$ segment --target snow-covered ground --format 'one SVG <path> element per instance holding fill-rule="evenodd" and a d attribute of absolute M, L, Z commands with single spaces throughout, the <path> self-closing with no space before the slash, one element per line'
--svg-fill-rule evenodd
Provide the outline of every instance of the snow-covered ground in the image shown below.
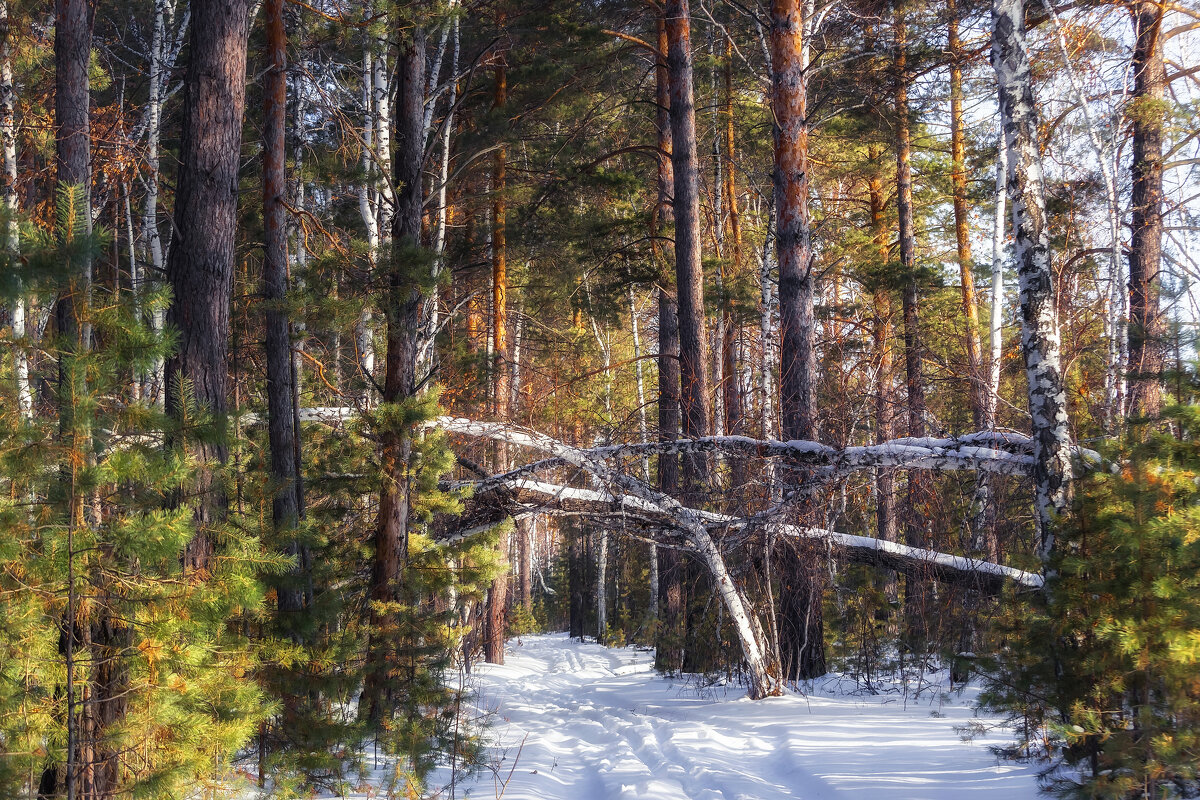
<path fill-rule="evenodd" d="M 853 694 L 850 686 L 832 679 L 818 682 L 806 697 L 798 694 L 752 702 L 737 688 L 702 689 L 686 682 L 666 680 L 652 672 L 652 653 L 580 643 L 561 634 L 524 637 L 510 642 L 504 666 L 481 665 L 475 672 L 476 704 L 490 720 L 492 768 L 455 788 L 457 798 L 521 800 L 747 800 L 844 798 L 1018 800 L 1037 797 L 1035 767 L 999 761 L 987 747 L 1008 742 L 1008 732 L 1002 729 L 964 743 L 960 731 L 974 721 L 994 726 L 997 720 L 975 717 L 972 688 L 960 695 L 929 689 L 916 698 L 899 693 Z"/>

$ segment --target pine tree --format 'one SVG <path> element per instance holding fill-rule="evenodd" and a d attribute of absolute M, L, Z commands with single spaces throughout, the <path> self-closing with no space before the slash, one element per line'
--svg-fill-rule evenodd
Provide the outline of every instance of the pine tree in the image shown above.
<path fill-rule="evenodd" d="M 1063 528 L 1046 599 L 1011 625 L 1009 642 L 991 676 L 986 702 L 1013 715 L 1021 735 L 1020 749 L 1030 754 L 1040 750 L 1053 761 L 1044 774 L 1047 788 L 1057 796 L 1088 798 L 1146 798 L 1194 796 L 1200 789 L 1200 683 L 1200 437 L 1200 405 L 1172 406 L 1164 414 L 1171 431 L 1134 430 L 1111 453 L 1113 472 L 1100 472 L 1083 483 L 1072 517 Z"/>
<path fill-rule="evenodd" d="M 0 457 L 6 490 L 0 505 L 0 592 L 6 603 L 0 638 L 0 734 L 7 756 L 0 760 L 0 782 L 9 797 L 29 792 L 103 799 L 129 793 L 152 798 L 178 797 L 190 787 L 224 774 L 269 705 L 252 679 L 256 653 L 229 623 L 235 615 L 255 614 L 265 595 L 256 573 L 282 569 L 283 561 L 262 557 L 257 539 L 237 532 L 235 520 L 214 530 L 214 558 L 206 581 L 189 580 L 181 559 L 196 530 L 191 511 L 168 503 L 196 468 L 186 444 L 212 435 L 212 417 L 198 411 L 186 384 L 180 397 L 181 419 L 168 418 L 153 404 L 129 396 L 130 377 L 146 372 L 173 347 L 173 338 L 151 332 L 128 295 L 98 286 L 73 305 L 77 321 L 94 332 L 94 345 L 86 349 L 65 345 L 61 334 L 49 343 L 59 362 L 60 390 L 52 413 L 24 419 L 9 402 L 0 415 Z M 54 293 L 73 277 L 69 266 L 98 255 L 103 236 L 89 234 L 78 187 L 61 191 L 55 234 L 29 230 L 26 261 L 5 263 L 5 272 L 29 292 Z M 160 294 L 142 297 L 151 310 L 162 307 L 168 298 Z"/>

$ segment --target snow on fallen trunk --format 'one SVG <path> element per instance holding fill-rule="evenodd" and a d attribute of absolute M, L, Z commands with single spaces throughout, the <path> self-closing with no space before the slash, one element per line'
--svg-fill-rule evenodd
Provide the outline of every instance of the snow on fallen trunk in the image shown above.
<path fill-rule="evenodd" d="M 800 466 L 826 469 L 837 474 L 881 467 L 942 470 L 983 471 L 1009 475 L 1030 475 L 1035 465 L 1033 437 L 1010 431 L 980 431 L 953 437 L 904 437 L 873 445 L 838 448 L 812 441 L 760 439 L 742 435 L 714 436 L 669 441 L 639 442 L 576 449 L 589 458 L 607 460 L 655 455 L 718 451 L 723 453 L 764 457 L 785 457 Z M 328 424 L 339 424 L 355 420 L 361 413 L 353 407 L 311 407 L 300 410 L 301 421 Z M 529 446 L 531 432 L 510 426 L 506 429 L 489 429 L 487 437 L 511 444 Z M 458 434 L 474 435 L 469 418 L 440 417 L 428 424 Z M 567 464 L 566 459 L 555 457 L 523 466 L 509 474 L 528 473 Z M 1097 467 L 1102 458 L 1096 451 L 1074 446 L 1070 452 L 1086 466 Z M 257 415 L 247 414 L 242 420 L 253 423 Z"/>
<path fill-rule="evenodd" d="M 970 580 L 989 590 L 996 590 L 1006 580 L 1034 589 L 1043 586 L 1043 576 L 1015 568 L 982 560 L 856 535 L 818 528 L 782 524 L 770 524 L 771 531 L 782 535 L 800 538 L 823 539 L 839 550 L 847 560 L 950 580 Z M 585 489 L 546 482 L 517 478 L 505 484 L 517 502 L 542 510 L 579 512 L 591 510 L 598 514 L 624 515 L 652 527 L 664 527 L 687 533 L 673 525 L 670 517 L 663 516 L 660 508 L 637 497 L 600 489 Z M 688 509 L 709 526 L 731 530 L 749 527 L 754 523 L 740 518 L 694 509 Z M 453 535 L 457 538 L 463 534 L 456 530 Z"/>
<path fill-rule="evenodd" d="M 435 421 L 436 427 L 454 433 L 501 441 L 546 453 L 588 473 L 598 481 L 646 503 L 664 517 L 672 520 L 688 541 L 690 546 L 705 562 L 738 636 L 749 677 L 749 695 L 755 699 L 778 694 L 781 690 L 778 667 L 772 662 L 765 634 L 745 595 L 730 574 L 720 550 L 708 530 L 702 512 L 684 506 L 674 499 L 632 476 L 613 469 L 600 459 L 590 456 L 587 451 L 567 445 L 543 434 L 518 429 L 502 423 L 488 423 L 443 416 Z"/>

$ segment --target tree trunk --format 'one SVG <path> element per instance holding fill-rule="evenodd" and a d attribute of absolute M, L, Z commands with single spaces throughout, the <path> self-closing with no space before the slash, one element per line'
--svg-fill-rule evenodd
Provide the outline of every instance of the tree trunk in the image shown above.
<path fill-rule="evenodd" d="M 664 7 L 667 48 L 674 190 L 673 203 L 675 226 L 675 258 L 679 328 L 682 434 L 689 439 L 709 434 L 711 417 L 708 389 L 708 370 L 705 357 L 706 341 L 701 251 L 697 145 L 696 141 L 692 57 L 690 47 L 690 13 L 688 0 L 666 0 Z M 706 460 L 702 454 L 683 457 L 683 483 L 686 494 L 701 494 L 707 478 Z"/>
<path fill-rule="evenodd" d="M 584 635 L 584 618 L 586 606 L 586 586 L 584 572 L 584 557 L 581 546 L 583 535 L 579 528 L 578 521 L 568 520 L 566 524 L 568 581 L 569 603 L 569 638 L 582 640 Z"/>
<path fill-rule="evenodd" d="M 893 10 L 896 147 L 897 165 L 897 200 L 900 268 L 904 282 L 902 297 L 907 395 L 907 428 L 909 437 L 926 436 L 926 411 L 925 384 L 922 365 L 923 351 L 919 323 L 920 286 L 917 267 L 911 162 L 911 136 L 908 92 L 912 77 L 908 67 L 907 26 L 904 9 L 898 2 Z M 931 486 L 924 471 L 909 471 L 905 513 L 905 539 L 908 546 L 929 547 L 929 514 Z M 905 582 L 905 618 L 913 647 L 918 647 L 926 635 L 926 582 L 919 577 L 909 575 Z"/>
<path fill-rule="evenodd" d="M 77 228 L 91 233 L 90 195 L 90 93 L 88 68 L 90 64 L 91 28 L 86 0 L 57 0 L 55 8 L 55 105 L 54 114 L 57 181 L 56 210 L 66 223 L 59 236 L 70 239 Z M 79 619 L 82 614 L 75 593 L 72 563 L 73 537 L 68 537 L 68 600 L 60 638 L 60 653 L 64 656 L 66 671 L 66 761 L 62 775 L 68 800 L 91 796 L 104 787 L 96 785 L 92 750 L 97 732 L 86 723 L 96 712 L 93 693 L 101 687 L 84 682 L 80 697 L 76 697 L 77 675 L 78 652 L 83 649 L 82 660 L 89 661 L 98 654 L 91 650 L 89 621 Z M 61 347 L 59 362 L 59 404 L 61 433 L 72 441 L 75 452 L 88 452 L 78 444 L 82 435 L 75 427 L 67 388 L 73 380 L 72 355 L 86 350 L 91 343 L 87 322 L 80 323 L 91 281 L 92 260 L 86 255 L 68 266 L 66 285 L 61 289 L 55 308 Z M 71 526 L 86 525 L 72 477 Z M 123 702 L 110 694 L 108 700 Z"/>
<path fill-rule="evenodd" d="M 375 36 L 371 51 L 372 87 L 375 130 L 375 158 L 377 172 L 385 179 L 378 182 L 377 187 L 381 200 L 377 209 L 381 239 L 393 230 L 393 219 L 388 215 L 394 212 L 396 198 L 394 189 L 403 188 L 386 180 L 386 176 L 393 175 L 393 152 L 392 143 L 393 121 L 391 77 L 396 74 L 389 69 L 388 59 L 389 49 L 389 3 L 382 3 L 376 15 Z M 424 121 L 422 105 L 422 143 Z M 394 69 L 399 70 L 401 65 L 397 64 Z M 376 8 L 371 1 L 372 12 Z"/>
<path fill-rule="evenodd" d="M 164 253 L 158 223 L 158 205 L 160 170 L 161 117 L 166 80 L 174 63 L 174 57 L 169 57 L 166 31 L 168 12 L 166 0 L 156 0 L 150 55 L 147 111 L 147 139 L 145 158 L 148 171 L 143 209 L 142 234 L 155 281 L 161 280 L 164 273 Z M 154 397 L 161 408 L 166 406 L 165 359 L 156 358 L 149 380 L 148 394 Z M 165 322 L 165 313 L 156 309 L 151 316 L 151 327 L 156 332 L 161 331 Z M 136 291 L 143 292 L 146 288 L 144 280 L 134 287 Z"/>
<path fill-rule="evenodd" d="M 642 348 L 641 344 L 640 327 L 634 289 L 630 285 L 628 293 L 635 364 L 635 381 L 638 410 L 639 439 L 648 443 L 649 438 Z M 658 620 L 659 586 L 657 547 L 652 541 L 649 545 L 649 588 L 648 615 L 651 620 Z M 649 455 L 641 458 L 641 478 L 648 486 L 651 480 Z"/>
<path fill-rule="evenodd" d="M 950 60 L 951 140 L 951 172 L 956 241 L 961 283 L 962 308 L 966 327 L 965 335 L 969 377 L 969 393 L 974 429 L 983 430 L 986 404 L 981 365 L 979 324 L 969 232 L 963 110 L 962 63 L 964 56 L 959 38 L 957 0 L 948 0 L 948 44 Z"/>
<path fill-rule="evenodd" d="M 87 0 L 56 0 L 54 55 L 55 59 L 55 109 L 54 113 L 57 181 L 58 192 L 70 188 L 78 191 L 78 206 L 73 209 L 74 214 L 85 216 L 86 230 L 91 231 L 90 197 L 90 132 L 89 117 L 90 103 L 89 72 L 91 45 L 91 28 Z M 73 265 L 70 277 L 56 304 L 56 321 L 60 335 L 67 339 L 80 338 L 84 347 L 88 346 L 88 331 L 79 326 L 77 306 L 90 289 L 92 261 L 85 255 L 79 265 Z"/>
<path fill-rule="evenodd" d="M 816 369 L 811 233 L 808 201 L 809 179 L 807 104 L 807 79 L 803 51 L 803 12 L 800 0 L 773 0 L 771 5 L 772 109 L 774 116 L 774 193 L 777 218 L 776 244 L 779 267 L 779 299 L 781 328 L 780 379 L 783 438 L 815 440 L 815 391 Z M 822 608 L 822 569 L 816 566 L 817 554 L 788 546 L 781 549 L 781 573 L 779 631 L 783 676 L 786 680 L 808 680 L 825 674 Z"/>
<path fill-rule="evenodd" d="M 492 366 L 492 398 L 494 418 L 501 423 L 509 419 L 510 390 L 507 337 L 507 297 L 506 206 L 504 193 L 506 188 L 506 151 L 502 145 L 494 152 L 492 180 L 492 337 L 494 356 Z M 488 663 L 503 664 L 507 622 L 509 569 L 506 560 L 509 550 L 509 537 L 504 535 L 498 545 L 504 565 L 493 581 L 488 595 L 487 624 L 484 636 L 485 659 Z M 500 53 L 495 71 L 493 110 L 502 110 L 507 97 L 506 69 Z M 497 444 L 495 452 L 495 472 L 502 472 L 507 468 L 504 444 Z"/>
<path fill-rule="evenodd" d="M 990 338 L 990 351 L 987 400 L 983 430 L 995 429 L 999 401 L 1000 379 L 1003 343 L 1004 272 L 1005 262 L 1004 253 L 1007 229 L 1007 149 L 1004 135 L 1002 131 L 999 138 L 995 182 L 995 208 L 993 221 L 991 302 L 989 330 Z"/>
<path fill-rule="evenodd" d="M 5 246 L 12 257 L 19 257 L 20 249 L 19 225 L 16 215 L 20 209 L 17 191 L 17 179 L 18 175 L 15 116 L 15 97 L 12 67 L 12 39 L 7 0 L 0 0 L 0 144 L 3 148 L 3 202 L 10 216 L 5 236 Z M 19 286 L 12 310 L 12 334 L 16 344 L 14 351 L 14 368 L 19 414 L 24 419 L 32 419 L 33 396 L 29 378 L 30 352 L 24 340 L 27 335 L 26 320 L 27 304 L 23 292 Z"/>
<path fill-rule="evenodd" d="M 448 189 L 451 155 L 451 137 L 454 129 L 455 109 L 458 99 L 458 80 L 461 42 L 459 17 L 455 15 L 452 22 L 451 75 L 446 115 L 442 124 L 439 161 L 440 171 L 438 178 L 436 229 L 434 247 L 435 258 L 434 267 L 435 282 L 427 302 L 426 323 L 423 345 L 429 352 L 421 361 L 431 369 L 435 358 L 434 345 L 440 325 L 440 306 L 439 289 L 436 281 L 445 269 L 445 253 L 449 221 Z"/>
<path fill-rule="evenodd" d="M 873 291 L 873 326 L 872 333 L 877 359 L 877 388 L 875 397 L 876 443 L 888 442 L 894 437 L 893 414 L 894 399 L 892 388 L 893 381 L 892 328 L 892 297 L 885 286 L 876 286 Z M 885 541 L 898 541 L 895 478 L 891 470 L 885 468 L 878 471 L 876 479 L 876 528 L 878 538 Z M 882 179 L 873 174 L 868 183 L 873 236 L 883 264 L 888 263 L 889 255 L 885 217 L 885 198 Z M 873 153 L 873 161 L 881 154 Z"/>
<path fill-rule="evenodd" d="M 521 519 L 516 525 L 518 570 L 517 600 L 527 614 L 532 614 L 533 608 L 533 572 L 532 563 L 534 551 L 532 539 L 537 525 L 532 518 Z"/>
<path fill-rule="evenodd" d="M 723 62 L 724 84 L 722 115 L 723 119 L 724 147 L 723 192 L 725 209 L 725 262 L 728 266 L 725 297 L 723 298 L 721 355 L 722 359 L 722 388 L 725 434 L 740 435 L 744 433 L 745 409 L 738 367 L 738 349 L 739 327 L 732 300 L 732 292 L 728 290 L 728 277 L 740 275 L 743 255 L 741 225 L 737 194 L 735 160 L 735 134 L 733 104 L 733 60 L 732 41 L 727 35 Z M 746 484 L 748 479 L 746 459 L 734 458 L 730 460 L 730 485 L 735 491 Z"/>
<path fill-rule="evenodd" d="M 287 216 L 286 207 L 286 36 L 283 17 L 283 0 L 265 0 L 267 51 L 270 65 L 264 79 L 263 190 L 264 248 L 262 292 L 265 303 L 265 345 L 271 478 L 277 487 L 273 501 L 273 524 L 283 539 L 295 532 L 299 517 L 296 487 L 293 366 L 286 299 L 288 278 Z M 298 564 L 277 589 L 278 611 L 286 628 L 302 607 L 303 593 L 296 579 L 302 565 Z M 299 543 L 293 537 L 284 550 L 290 556 L 299 558 Z"/>
<path fill-rule="evenodd" d="M 607 575 L 609 542 L 607 532 L 602 529 L 595 532 L 596 548 L 596 579 L 595 583 L 597 620 L 596 637 L 598 643 L 605 644 L 607 636 Z"/>
<path fill-rule="evenodd" d="M 397 71 L 395 151 L 393 184 L 397 187 L 395 210 L 392 220 L 392 260 L 386 275 L 384 302 L 387 344 L 382 402 L 401 405 L 414 397 L 417 387 L 417 360 L 420 314 L 423 301 L 422 282 L 414 273 L 414 259 L 419 258 L 423 200 L 423 97 L 426 80 L 425 31 L 419 23 L 407 30 L 398 50 Z M 381 605 L 400 601 L 403 571 L 406 562 L 413 477 L 409 469 L 414 431 L 392 426 L 381 433 L 381 449 L 383 474 L 369 597 Z M 385 716 L 391 689 L 387 681 L 390 614 L 373 608 L 371 623 L 371 661 L 363 684 L 366 719 L 377 725 Z"/>
<path fill-rule="evenodd" d="M 175 234 L 166 266 L 174 298 L 166 319 L 179 333 L 178 349 L 166 365 L 167 408 L 180 418 L 192 412 L 183 405 L 186 384 L 196 404 L 221 418 L 228 412 L 228 342 L 230 326 L 229 305 L 232 286 L 237 220 L 237 185 L 245 95 L 245 63 L 249 18 L 247 0 L 198 0 L 192 5 L 197 24 L 191 27 L 189 63 L 185 80 L 185 119 L 180 151 L 180 166 L 175 205 Z M 214 552 L 211 528 L 221 520 L 227 503 L 207 465 L 226 462 L 229 447 L 221 438 L 197 446 L 199 467 L 192 490 L 196 499 L 197 532 L 187 549 L 183 563 L 189 571 L 206 571 Z"/>
<path fill-rule="evenodd" d="M 992 8 L 992 60 L 999 88 L 1001 124 L 1008 155 L 1008 193 L 1011 198 L 1015 253 L 1018 269 L 1022 330 L 1022 347 L 1027 376 L 1034 448 L 1035 507 L 1039 530 L 1039 554 L 1045 565 L 1053 554 L 1055 520 L 1069 508 L 1072 487 L 1071 440 L 1061 364 L 1059 331 L 1056 317 L 1054 287 L 1046 222 L 1044 191 L 1030 63 L 1025 38 L 1024 7 L 1022 0 L 994 0 Z"/>
<path fill-rule="evenodd" d="M 675 220 L 671 197 L 674 186 L 670 108 L 671 103 L 669 73 L 665 58 L 668 48 L 665 16 L 659 16 L 657 24 L 660 55 L 656 67 L 656 123 L 659 153 L 657 176 L 657 205 L 654 220 L 655 249 L 660 263 L 660 286 L 658 290 L 658 433 L 660 442 L 678 439 L 681 423 L 680 398 L 681 378 L 678 306 L 673 292 L 675 283 L 665 247 L 656 238 L 670 233 Z M 657 548 L 657 568 L 659 579 L 660 623 L 656 630 L 656 669 L 668 673 L 676 673 L 682 670 L 685 617 L 681 555 L 672 548 Z M 675 495 L 680 489 L 679 456 L 673 453 L 658 455 L 658 487 L 666 494 Z"/>
<path fill-rule="evenodd" d="M 1136 37 L 1132 65 L 1134 89 L 1131 105 L 1132 150 L 1131 235 L 1129 257 L 1129 302 L 1130 318 L 1128 330 L 1129 378 L 1128 408 L 1132 415 L 1153 416 L 1162 409 L 1162 376 L 1165 348 L 1165 332 L 1159 304 L 1163 228 L 1163 131 L 1166 78 L 1162 46 L 1163 5 L 1151 0 L 1138 0 L 1132 8 Z"/>

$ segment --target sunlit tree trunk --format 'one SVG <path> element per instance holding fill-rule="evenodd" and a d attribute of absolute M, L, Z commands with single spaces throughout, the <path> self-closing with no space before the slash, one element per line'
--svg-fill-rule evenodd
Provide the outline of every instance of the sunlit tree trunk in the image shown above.
<path fill-rule="evenodd" d="M 722 121 L 724 144 L 723 182 L 725 262 L 728 266 L 730 277 L 741 276 L 743 249 L 741 224 L 736 181 L 735 137 L 733 95 L 733 51 L 731 39 L 727 36 L 725 40 L 723 67 Z M 721 345 L 724 430 L 728 435 L 742 435 L 745 431 L 745 408 L 738 368 L 738 353 L 739 325 L 733 308 L 732 295 L 727 286 L 722 313 L 722 338 Z M 735 488 L 744 485 L 748 478 L 745 459 L 734 458 L 730 462 L 731 486 Z"/>
<path fill-rule="evenodd" d="M 1132 151 L 1131 234 L 1129 257 L 1129 311 L 1128 344 L 1130 377 L 1128 408 L 1133 415 L 1155 415 L 1161 408 L 1165 334 L 1159 299 L 1161 286 L 1163 219 L 1163 131 L 1166 76 L 1162 45 L 1163 4 L 1151 0 L 1138 0 L 1132 7 L 1136 37 L 1132 65 L 1134 88 L 1131 104 Z"/>
<path fill-rule="evenodd" d="M 894 438 L 893 413 L 894 396 L 893 389 L 892 297 L 886 287 L 878 286 L 872 292 L 873 312 L 872 335 L 877 357 L 877 370 L 875 401 L 876 440 L 879 444 Z M 875 485 L 876 501 L 876 529 L 878 538 L 887 541 L 898 541 L 895 478 L 891 470 L 879 469 Z M 868 183 L 868 187 L 873 237 L 882 263 L 887 263 L 889 255 L 885 217 L 885 196 L 882 178 L 873 174 Z M 882 153 L 874 153 L 875 159 Z"/>
<path fill-rule="evenodd" d="M 647 418 L 643 355 L 640 332 L 639 316 L 633 287 L 630 286 L 628 294 L 635 364 L 636 393 L 638 408 L 639 439 L 644 442 L 649 441 L 648 419 Z M 653 542 L 648 545 L 649 549 L 649 600 L 648 604 L 649 616 L 652 620 L 658 620 L 659 580 L 657 548 Z M 641 479 L 649 485 L 651 479 L 649 455 L 641 458 Z"/>
<path fill-rule="evenodd" d="M 948 0 L 948 46 L 950 59 L 951 143 L 951 175 L 957 254 L 960 275 L 963 316 L 966 323 L 965 337 L 969 376 L 969 394 L 975 430 L 983 430 L 986 405 L 980 351 L 979 320 L 974 281 L 968 214 L 963 104 L 962 63 L 965 57 L 959 37 L 957 0 Z"/>
<path fill-rule="evenodd" d="M 434 268 L 435 283 L 427 303 L 425 331 L 422 344 L 427 350 L 420 361 L 431 369 L 436 355 L 434 346 L 440 325 L 440 293 L 436 281 L 443 273 L 446 267 L 445 255 L 449 222 L 448 188 L 451 156 L 451 139 L 455 121 L 455 109 L 458 99 L 458 76 L 461 44 L 459 19 L 456 14 L 451 23 L 451 66 L 446 115 L 441 126 L 439 172 L 437 186 L 437 209 L 434 248 L 435 259 Z"/>
<path fill-rule="evenodd" d="M 706 344 L 698 180 L 698 166 L 693 85 L 692 56 L 690 46 L 690 13 L 688 0 L 666 0 L 664 7 L 667 41 L 667 66 L 669 82 L 674 190 L 675 250 L 681 374 L 681 411 L 682 433 L 685 437 L 698 437 L 709 434 L 711 421 L 708 370 L 705 356 Z M 699 492 L 706 481 L 706 459 L 698 454 L 683 457 L 683 480 L 685 493 Z"/>
<path fill-rule="evenodd" d="M 507 293 L 508 289 L 506 223 L 506 151 L 502 145 L 494 152 L 492 175 L 492 326 L 493 357 L 492 365 L 492 411 L 496 421 L 506 421 L 509 416 L 510 387 L 507 336 Z M 504 644 L 506 638 L 509 570 L 506 564 L 493 580 L 488 594 L 486 624 L 484 635 L 484 655 L 488 663 L 504 664 Z M 498 54 L 495 75 L 493 109 L 502 111 L 507 98 L 507 73 L 502 54 Z M 494 471 L 503 472 L 507 467 L 507 451 L 501 443 L 496 445 Z M 509 546 L 508 536 L 503 536 L 499 544 L 502 559 L 507 557 Z"/>
<path fill-rule="evenodd" d="M 145 158 L 148 173 L 145 179 L 146 188 L 142 212 L 142 236 L 152 271 L 152 280 L 159 281 L 164 274 L 165 264 L 163 246 L 158 223 L 158 201 L 160 189 L 160 154 L 162 109 L 167 80 L 174 63 L 175 50 L 167 44 L 167 26 L 170 9 L 167 0 L 155 0 L 154 18 L 149 58 L 149 83 L 146 113 L 147 139 Z M 151 371 L 147 393 L 156 398 L 161 408 L 166 406 L 165 377 L 165 360 L 157 357 Z M 151 312 L 152 330 L 161 331 L 165 322 L 165 312 L 157 309 Z M 135 291 L 145 291 L 144 280 L 135 284 Z M 190 11 L 181 26 L 186 26 L 190 17 Z"/>
<path fill-rule="evenodd" d="M 992 265 L 991 302 L 989 329 L 990 351 L 987 400 L 983 430 L 995 429 L 999 401 L 1001 366 L 1003 350 L 1003 326 L 1005 250 L 1008 226 L 1007 191 L 1007 149 L 1005 137 L 1002 131 L 998 143 L 995 185 L 995 202 L 991 254 Z"/>
<path fill-rule="evenodd" d="M 784 439 L 815 440 L 815 392 L 816 374 L 813 261 L 810 226 L 807 97 L 807 78 L 803 52 L 803 10 L 799 0 L 772 0 L 770 36 L 773 84 L 772 107 L 774 118 L 774 187 L 781 332 L 780 367 L 780 406 Z M 788 546 L 781 549 L 779 644 L 784 679 L 807 680 L 825 674 L 822 602 L 823 576 L 812 555 Z"/>

